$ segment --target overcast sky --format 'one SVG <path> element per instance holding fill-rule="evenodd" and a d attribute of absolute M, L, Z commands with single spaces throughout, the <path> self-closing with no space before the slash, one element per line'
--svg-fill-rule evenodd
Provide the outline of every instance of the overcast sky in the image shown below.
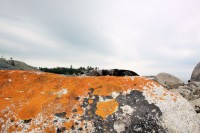
<path fill-rule="evenodd" d="M 14 59 L 24 61 L 28 64 L 39 67 L 52 67 L 61 66 L 70 67 L 71 64 L 75 67 L 84 66 L 95 66 L 106 69 L 115 68 L 127 69 L 132 70 L 142 75 L 155 75 L 161 72 L 166 72 L 174 75 L 184 80 L 189 79 L 192 71 L 195 66 L 200 60 L 200 0 L 0 0 L 0 54 L 7 58 L 13 57 Z"/>

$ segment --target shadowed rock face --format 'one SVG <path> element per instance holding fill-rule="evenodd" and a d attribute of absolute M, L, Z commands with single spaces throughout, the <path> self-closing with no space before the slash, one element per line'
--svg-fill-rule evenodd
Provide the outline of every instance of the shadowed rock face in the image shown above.
<path fill-rule="evenodd" d="M 137 132 L 141 133 L 154 132 L 198 132 L 200 129 L 200 123 L 196 113 L 189 103 L 179 95 L 170 92 L 154 81 L 141 77 L 115 77 L 111 76 L 91 77 L 67 77 L 54 74 L 30 71 L 0 71 L 0 128 L 0 132 L 10 132 L 14 131 L 19 132 L 98 132 L 96 133 L 111 132 L 115 133 L 120 132 Z"/>

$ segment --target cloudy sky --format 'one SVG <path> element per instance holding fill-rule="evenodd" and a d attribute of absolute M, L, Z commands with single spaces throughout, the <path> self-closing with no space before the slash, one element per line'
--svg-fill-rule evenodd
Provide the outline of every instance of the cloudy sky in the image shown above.
<path fill-rule="evenodd" d="M 165 72 L 170 73 L 184 80 L 189 79 L 192 71 L 195 66 L 200 60 L 200 0 L 0 0 L 0 54 L 7 58 L 13 57 L 14 59 L 24 61 L 32 66 L 49 67 L 64 66 L 68 67 L 72 64 L 74 67 L 85 66 L 95 66 L 106 69 L 115 68 L 130 69 L 142 75 L 154 75 L 160 72 Z"/>

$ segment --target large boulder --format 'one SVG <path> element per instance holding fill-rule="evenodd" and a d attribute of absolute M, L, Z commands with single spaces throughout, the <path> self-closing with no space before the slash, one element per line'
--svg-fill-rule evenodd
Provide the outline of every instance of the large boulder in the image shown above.
<path fill-rule="evenodd" d="M 200 63 L 198 63 L 195 67 L 192 73 L 190 81 L 196 81 L 200 82 Z"/>
<path fill-rule="evenodd" d="M 184 85 L 184 82 L 179 79 L 176 77 L 170 74 L 166 73 L 159 73 L 156 77 L 156 79 L 155 80 L 162 85 L 168 89 L 172 89 L 177 88 L 179 87 L 177 86 Z"/>
<path fill-rule="evenodd" d="M 146 78 L 137 76 L 135 77 L 116 77 L 112 76 L 96 77 L 67 77 L 60 75 L 40 72 L 28 71 L 6 71 L 0 70 L 0 77 L 0 132 L 98 132 L 134 132 L 145 133 L 150 132 L 169 133 L 181 133 L 186 132 L 199 133 L 200 129 L 200 120 L 195 111 L 188 101 L 178 94 L 173 93 L 164 88 L 156 82 Z"/>

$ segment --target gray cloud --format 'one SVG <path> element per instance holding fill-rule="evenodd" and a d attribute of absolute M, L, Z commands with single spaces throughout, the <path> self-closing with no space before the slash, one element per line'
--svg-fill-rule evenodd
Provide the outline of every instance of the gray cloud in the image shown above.
<path fill-rule="evenodd" d="M 196 0 L 191 1 L 187 0 L 183 0 L 172 1 L 174 0 L 162 1 L 158 0 L 150 1 L 143 0 L 139 1 L 125 0 L 127 1 L 105 0 L 80 0 L 66 1 L 62 0 L 56 1 L 52 0 L 44 1 L 34 0 L 28 1 L 24 0 L 16 1 L 10 1 L 0 0 L 0 53 L 5 56 L 23 60 L 32 65 L 37 66 L 68 66 L 72 64 L 77 67 L 86 65 L 98 66 L 102 68 L 121 68 L 134 70 L 143 75 L 153 75 L 162 71 L 171 73 L 185 80 L 189 79 L 192 69 L 200 60 L 198 56 L 200 52 L 200 14 L 200 1 Z"/>

